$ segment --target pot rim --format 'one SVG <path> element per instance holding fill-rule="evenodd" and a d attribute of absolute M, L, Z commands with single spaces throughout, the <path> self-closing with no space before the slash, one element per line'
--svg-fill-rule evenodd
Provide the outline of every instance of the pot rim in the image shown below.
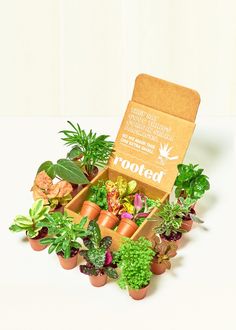
<path fill-rule="evenodd" d="M 135 222 L 130 219 L 126 218 L 122 218 L 120 222 L 121 223 L 122 222 L 128 224 L 133 227 L 138 228 L 139 227 Z"/>

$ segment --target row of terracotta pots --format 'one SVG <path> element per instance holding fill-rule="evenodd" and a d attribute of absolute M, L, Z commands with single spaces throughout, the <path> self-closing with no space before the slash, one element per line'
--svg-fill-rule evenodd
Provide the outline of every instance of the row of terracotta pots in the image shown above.
<path fill-rule="evenodd" d="M 110 229 L 114 229 L 117 225 L 118 223 L 119 223 L 118 227 L 117 226 L 116 232 L 123 236 L 128 237 L 132 237 L 132 236 L 138 228 L 138 225 L 133 221 L 127 218 L 122 218 L 120 222 L 120 224 L 119 221 L 118 217 L 112 213 L 106 210 L 101 210 L 101 208 L 96 204 L 90 201 L 85 201 L 81 209 L 80 214 L 82 217 L 87 216 L 90 221 L 95 219 L 98 218 L 97 222 L 100 226 L 105 227 Z"/>

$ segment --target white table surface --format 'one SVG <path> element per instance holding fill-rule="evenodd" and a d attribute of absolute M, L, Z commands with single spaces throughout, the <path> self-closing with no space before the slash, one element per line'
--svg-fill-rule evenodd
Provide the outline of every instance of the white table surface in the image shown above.
<path fill-rule="evenodd" d="M 47 251 L 35 252 L 22 239 L 24 235 L 11 233 L 8 228 L 15 214 L 26 213 L 33 202 L 30 190 L 38 165 L 46 160 L 54 161 L 65 156 L 66 149 L 57 132 L 67 127 L 66 120 L 78 121 L 78 118 L 49 117 L 45 118 L 0 118 L 1 168 L 1 198 L 0 245 L 1 249 L 0 320 L 0 330 L 22 330 L 55 329 L 59 330 L 84 329 L 115 329 L 127 328 L 139 330 L 155 328 L 169 330 L 179 329 L 184 330 L 214 329 L 227 330 L 235 329 L 235 307 L 236 287 L 235 244 L 236 226 L 234 193 L 235 179 L 235 137 L 236 117 L 198 117 L 197 126 L 184 162 L 199 163 L 210 177 L 211 189 L 197 206 L 198 213 L 205 220 L 205 224 L 196 228 L 186 236 L 185 246 L 179 250 L 178 256 L 174 259 L 172 269 L 163 275 L 153 278 L 148 296 L 143 301 L 135 301 L 130 298 L 125 290 L 121 290 L 116 283 L 110 283 L 102 288 L 95 288 L 90 285 L 88 278 L 76 269 L 67 272 L 61 268 L 55 255 L 48 255 Z M 86 129 L 92 128 L 99 133 L 107 133 L 115 138 L 121 119 L 113 117 L 87 118 L 79 118 L 81 126 Z"/>

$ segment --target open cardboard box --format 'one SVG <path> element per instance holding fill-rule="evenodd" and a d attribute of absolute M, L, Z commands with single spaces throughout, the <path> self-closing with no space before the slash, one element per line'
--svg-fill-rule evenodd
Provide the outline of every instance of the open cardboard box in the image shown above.
<path fill-rule="evenodd" d="M 138 182 L 138 189 L 149 197 L 155 199 L 159 198 L 163 203 L 168 197 L 172 190 L 177 173 L 177 165 L 183 161 L 186 152 L 193 132 L 195 127 L 195 120 L 200 100 L 199 94 L 195 91 L 145 74 L 141 74 L 136 79 L 132 98 L 129 103 L 117 136 L 114 147 L 115 151 L 108 163 L 108 167 L 92 180 L 90 184 L 80 191 L 65 208 L 68 214 L 73 217 L 75 222 L 80 222 L 79 212 L 88 195 L 89 187 L 101 180 L 116 180 L 117 176 L 121 175 L 129 180 L 134 179 Z M 149 216 L 135 232 L 131 239 L 136 239 L 142 236 L 149 238 L 152 236 L 154 227 L 159 223 L 153 220 L 148 220 L 157 210 L 153 209 Z M 118 249 L 122 240 L 122 236 L 115 231 L 107 228 L 101 227 L 102 236 L 111 235 L 113 239 L 112 249 Z"/>

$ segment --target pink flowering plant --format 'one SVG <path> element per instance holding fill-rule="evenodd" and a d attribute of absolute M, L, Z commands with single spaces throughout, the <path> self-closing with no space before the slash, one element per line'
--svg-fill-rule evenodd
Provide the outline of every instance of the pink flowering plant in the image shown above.
<path fill-rule="evenodd" d="M 123 208 L 120 213 L 121 214 L 121 218 L 126 218 L 130 219 L 136 223 L 137 225 L 141 225 L 142 222 L 147 218 L 150 213 L 155 207 L 159 207 L 161 204 L 160 200 L 154 200 L 149 198 L 142 193 L 137 193 L 129 198 L 125 199 L 127 200 L 123 203 Z"/>
<path fill-rule="evenodd" d="M 114 279 L 118 278 L 118 274 L 115 270 L 116 266 L 113 262 L 113 254 L 109 249 L 112 243 L 112 238 L 109 236 L 101 237 L 101 233 L 98 225 L 95 220 L 89 222 L 88 228 L 89 234 L 87 237 L 83 238 L 83 242 L 86 248 L 87 249 L 80 250 L 79 254 L 85 259 L 86 263 L 85 265 L 80 265 L 80 271 L 84 274 L 92 276 L 96 276 L 105 274 L 109 277 Z"/>

